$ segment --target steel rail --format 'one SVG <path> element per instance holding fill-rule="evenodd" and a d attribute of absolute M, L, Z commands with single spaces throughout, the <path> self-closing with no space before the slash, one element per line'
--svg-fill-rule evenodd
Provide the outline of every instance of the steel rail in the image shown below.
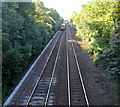
<path fill-rule="evenodd" d="M 47 94 L 45 102 L 44 107 L 46 107 L 46 105 L 47 105 L 50 93 L 53 80 L 53 79 L 55 72 L 56 66 L 57 64 L 60 51 L 62 42 L 64 42 L 62 40 L 63 36 L 62 36 L 60 44 L 58 50 L 55 62 L 52 74 L 50 81 L 50 82 Z"/>
<path fill-rule="evenodd" d="M 59 37 L 59 35 L 50 53 L 48 57 L 42 70 L 38 79 L 37 80 L 37 81 L 33 89 L 29 98 L 27 102 L 26 107 L 28 106 L 35 91 L 41 78 L 46 67 L 52 54 L 55 47 L 58 41 Z M 60 33 L 59 34 L 60 36 Z"/>
<path fill-rule="evenodd" d="M 79 72 L 79 76 L 81 81 L 82 87 L 84 94 L 86 103 L 88 107 L 90 106 L 87 94 L 84 83 L 83 79 L 80 68 L 77 57 L 75 50 L 75 48 L 73 42 L 71 42 L 73 51 L 74 53 L 75 59 L 77 66 L 77 68 Z M 69 35 L 70 35 L 72 35 L 70 33 L 70 29 L 69 31 Z M 72 40 L 71 36 L 70 37 L 71 41 Z"/>
<path fill-rule="evenodd" d="M 30 68 L 29 69 L 25 75 L 21 80 L 13 91 L 3 105 L 4 106 L 8 105 L 17 92 L 22 85 L 23 83 L 31 72 L 34 67 L 35 66 L 39 59 L 43 54 L 48 47 L 56 36 L 59 32 L 58 30 L 52 39 L 51 39 L 44 49 L 41 53 L 37 58 Z"/>
<path fill-rule="evenodd" d="M 69 107 L 70 107 L 71 103 L 71 99 L 70 88 L 70 75 L 69 70 L 70 72 L 69 67 L 69 62 L 68 49 L 68 38 L 66 33 L 66 40 L 67 52 L 67 75 L 68 83 L 67 81 L 68 85 L 67 83 L 68 87 L 68 103 Z M 67 34 L 67 30 L 66 28 L 66 32 Z"/>

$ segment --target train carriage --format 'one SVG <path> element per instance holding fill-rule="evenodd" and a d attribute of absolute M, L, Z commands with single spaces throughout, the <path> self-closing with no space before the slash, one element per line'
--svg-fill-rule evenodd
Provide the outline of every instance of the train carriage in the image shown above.
<path fill-rule="evenodd" d="M 65 24 L 63 24 L 60 26 L 60 30 L 63 31 L 65 30 Z"/>

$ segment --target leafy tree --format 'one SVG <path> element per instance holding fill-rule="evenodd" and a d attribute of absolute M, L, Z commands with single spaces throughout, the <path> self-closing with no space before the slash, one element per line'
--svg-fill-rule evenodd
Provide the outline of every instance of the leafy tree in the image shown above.
<path fill-rule="evenodd" d="M 120 60 L 119 58 L 120 52 L 119 44 L 120 40 L 120 31 L 119 33 L 120 27 L 119 28 L 120 21 L 119 11 L 120 9 L 120 2 L 112 2 L 108 0 L 108 2 L 97 2 L 93 0 L 92 2 L 89 2 L 85 5 L 83 5 L 82 10 L 77 15 L 76 13 L 69 19 L 70 24 L 75 26 L 77 31 L 77 36 L 81 38 L 83 41 L 87 41 L 91 44 L 92 48 L 88 51 L 93 55 L 93 59 L 95 63 L 100 64 L 105 68 L 108 73 L 109 77 L 112 76 L 110 77 L 116 78 L 118 73 L 120 69 L 118 64 Z"/>
<path fill-rule="evenodd" d="M 2 44 L 3 52 L 3 59 L 2 57 L 3 63 L 2 69 L 3 73 L 3 101 L 5 97 L 8 96 L 18 82 L 21 75 L 28 67 L 32 60 L 41 52 L 48 42 L 52 37 L 55 33 L 58 28 L 59 25 L 57 24 L 61 24 L 63 19 L 59 16 L 59 15 L 54 9 L 50 10 L 51 9 L 46 8 L 42 2 L 37 1 L 33 3 L 32 2 L 28 2 L 24 3 L 20 2 L 11 2 L 13 3 L 7 2 L 3 2 L 2 5 L 2 22 L 3 20 L 2 27 L 3 27 L 2 32 L 2 40 L 3 46 Z"/>

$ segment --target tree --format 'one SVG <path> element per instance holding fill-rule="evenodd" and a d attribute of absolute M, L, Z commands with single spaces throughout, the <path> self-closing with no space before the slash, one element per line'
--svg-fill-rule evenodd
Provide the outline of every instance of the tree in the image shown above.
<path fill-rule="evenodd" d="M 120 59 L 119 58 L 119 53 L 120 51 L 118 47 L 119 47 L 120 33 L 119 31 L 120 29 L 119 25 L 120 17 L 118 14 L 119 14 L 120 6 L 119 8 L 120 2 L 112 2 L 108 0 L 108 2 L 95 2 L 97 1 L 90 2 L 85 5 L 83 5 L 82 10 L 77 14 L 73 14 L 73 15 L 70 20 L 71 25 L 75 25 L 76 27 L 77 32 L 77 36 L 81 38 L 83 41 L 87 41 L 91 44 L 92 48 L 88 51 L 93 55 L 93 59 L 95 63 L 102 63 L 99 65 L 103 65 L 106 70 L 111 77 L 116 77 L 120 68 L 119 69 L 118 63 Z"/>
<path fill-rule="evenodd" d="M 33 3 L 31 2 L 25 2 L 27 3 L 21 2 L 16 2 L 12 3 L 8 2 L 3 2 L 2 9 L 3 10 L 2 15 L 3 22 L 2 25 L 3 29 L 2 32 L 3 36 L 2 40 L 3 46 L 2 45 L 3 51 L 3 59 L 2 57 L 3 63 L 2 69 L 3 73 L 3 100 L 13 89 L 18 82 L 21 75 L 28 67 L 33 59 L 40 54 L 40 53 L 55 33 L 58 27 L 58 24 L 61 24 L 63 20 L 55 10 L 50 11 L 50 9 L 46 8 L 42 2 L 37 1 Z"/>

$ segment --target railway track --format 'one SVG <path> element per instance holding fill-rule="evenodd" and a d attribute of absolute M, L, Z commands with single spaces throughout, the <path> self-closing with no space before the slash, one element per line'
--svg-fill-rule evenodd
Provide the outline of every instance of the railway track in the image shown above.
<path fill-rule="evenodd" d="M 26 105 L 44 105 L 46 106 L 48 101 L 49 95 L 50 90 L 53 79 L 54 74 L 57 62 L 60 49 L 62 41 L 61 42 L 61 37 L 60 39 L 58 38 L 56 42 L 55 43 L 55 44 L 52 49 L 45 64 L 39 77 L 29 98 L 29 100 L 28 100 Z M 58 50 L 56 54 L 57 55 L 52 55 L 53 51 L 55 48 L 58 48 Z M 56 63 L 51 64 L 52 61 Z"/>
<path fill-rule="evenodd" d="M 68 81 L 69 83 L 69 87 L 71 87 L 67 89 L 69 89 L 68 94 L 69 95 L 68 98 L 70 100 L 69 102 L 69 106 L 72 105 L 85 105 L 89 107 L 90 106 L 87 94 L 84 83 L 82 75 L 80 70 L 80 66 L 78 62 L 77 56 L 75 50 L 74 44 L 72 40 L 69 28 L 68 26 L 67 29 L 68 30 L 66 36 L 68 35 L 70 36 L 66 37 L 68 42 L 67 41 L 68 52 L 69 54 L 67 56 L 69 60 L 67 63 L 70 63 L 67 65 L 69 65 L 68 69 L 69 73 L 69 77 L 68 75 L 69 81 Z"/>
<path fill-rule="evenodd" d="M 6 105 L 26 105 L 26 107 L 30 105 L 43 105 L 44 107 L 48 105 L 68 105 L 69 107 L 73 105 L 85 105 L 89 107 L 89 102 L 88 98 L 83 79 L 80 69 L 79 63 L 78 63 L 74 45 L 72 41 L 72 40 L 68 25 L 67 25 L 65 31 L 60 31 L 56 33 L 56 34 L 50 42 L 49 44 L 52 45 L 46 48 L 42 54 L 38 59 L 35 67 L 31 68 L 32 72 L 28 75 L 19 88 L 14 94 L 15 95 L 10 95 L 13 97 L 8 98 L 8 100 L 3 104 Z"/>

